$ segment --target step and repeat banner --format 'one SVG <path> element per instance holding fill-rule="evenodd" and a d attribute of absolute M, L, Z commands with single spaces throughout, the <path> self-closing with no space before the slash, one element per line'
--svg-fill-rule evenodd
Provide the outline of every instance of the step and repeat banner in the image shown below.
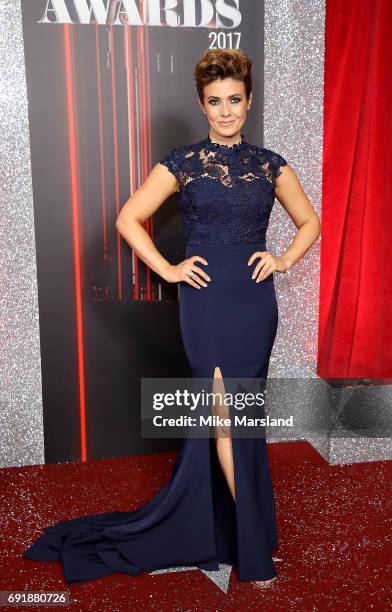
<path fill-rule="evenodd" d="M 153 165 L 173 148 L 207 137 L 209 126 L 197 102 L 193 71 L 199 56 L 208 48 L 243 48 L 253 59 L 254 96 L 244 133 L 248 141 L 263 145 L 263 91 L 264 3 L 256 0 L 111 1 L 97 0 L 22 0 L 21 7 L 27 90 L 37 268 L 45 462 L 57 462 L 178 448 L 178 441 L 152 440 L 140 438 L 140 378 L 145 377 L 172 377 L 191 376 L 181 340 L 178 316 L 178 287 L 149 270 L 117 232 L 114 222 L 123 204 L 145 180 Z M 179 208 L 173 195 L 144 225 L 160 252 L 174 264 L 184 258 L 184 236 Z"/>

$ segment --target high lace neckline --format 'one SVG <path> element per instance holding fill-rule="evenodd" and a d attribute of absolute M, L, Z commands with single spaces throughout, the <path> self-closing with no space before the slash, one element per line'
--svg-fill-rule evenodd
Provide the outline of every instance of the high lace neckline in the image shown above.
<path fill-rule="evenodd" d="M 241 140 L 239 143 L 235 143 L 231 145 L 218 143 L 211 141 L 209 134 L 205 140 L 207 146 L 212 149 L 216 149 L 225 151 L 229 152 L 233 151 L 235 152 L 245 147 L 246 146 L 246 142 L 243 134 L 241 132 Z"/>

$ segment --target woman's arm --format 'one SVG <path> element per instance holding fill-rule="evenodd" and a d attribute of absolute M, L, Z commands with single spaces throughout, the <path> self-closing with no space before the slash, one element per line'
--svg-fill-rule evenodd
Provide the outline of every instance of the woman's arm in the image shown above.
<path fill-rule="evenodd" d="M 159 253 L 152 240 L 142 225 L 165 201 L 172 194 L 179 189 L 176 177 L 168 169 L 165 165 L 158 163 L 154 167 L 144 182 L 123 206 L 116 220 L 116 228 L 129 245 L 135 250 L 141 260 L 168 282 L 173 283 L 183 281 L 198 289 L 207 285 L 204 280 L 211 281 L 207 273 L 195 263 L 200 262 L 207 265 L 208 263 L 203 257 L 195 255 L 182 261 L 176 265 L 171 264 Z"/>
<path fill-rule="evenodd" d="M 158 163 L 153 168 L 144 182 L 122 207 L 116 221 L 116 227 L 121 235 L 136 252 L 139 258 L 153 270 L 166 280 L 166 275 L 171 265 L 160 253 L 155 246 L 151 238 L 143 227 L 143 223 L 156 212 L 169 196 L 178 190 L 178 185 L 175 176 L 163 165 Z"/>
<path fill-rule="evenodd" d="M 304 256 L 319 236 L 321 229 L 321 222 L 319 216 L 303 190 L 298 178 L 290 165 L 281 166 L 281 174 L 276 178 L 275 187 L 275 196 L 285 209 L 295 224 L 298 230 L 291 244 L 287 249 L 280 257 L 288 269 Z"/>
<path fill-rule="evenodd" d="M 280 256 L 273 255 L 267 251 L 255 251 L 248 260 L 249 266 L 258 258 L 262 257 L 255 267 L 252 276 L 257 282 L 261 282 L 274 271 L 285 273 L 308 251 L 319 235 L 321 230 L 321 223 L 318 215 L 304 192 L 294 171 L 289 165 L 281 166 L 281 173 L 275 180 L 275 196 L 280 202 L 294 222 L 298 230 L 292 242 L 286 251 Z"/>

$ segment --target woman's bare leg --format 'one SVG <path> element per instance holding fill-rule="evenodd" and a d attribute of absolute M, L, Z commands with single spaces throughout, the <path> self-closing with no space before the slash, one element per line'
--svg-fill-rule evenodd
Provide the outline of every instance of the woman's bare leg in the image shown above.
<path fill-rule="evenodd" d="M 223 427 L 215 427 L 216 433 L 215 439 L 218 457 L 221 466 L 232 495 L 235 501 L 234 465 L 231 432 L 231 428 L 222 426 Z M 223 382 L 222 375 L 220 368 L 217 366 L 214 371 L 213 393 L 219 393 L 224 397 L 225 390 Z M 230 416 L 227 406 L 221 402 L 219 396 L 214 401 L 214 414 L 223 418 L 227 418 Z"/>

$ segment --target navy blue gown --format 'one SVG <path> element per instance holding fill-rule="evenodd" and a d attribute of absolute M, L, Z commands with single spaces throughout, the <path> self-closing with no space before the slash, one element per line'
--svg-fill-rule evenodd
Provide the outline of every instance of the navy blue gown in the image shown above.
<path fill-rule="evenodd" d="M 176 458 L 170 480 L 144 505 L 133 511 L 80 516 L 45 528 L 42 534 L 23 554 L 24 559 L 62 561 L 65 581 L 71 583 L 90 580 L 118 572 L 135 576 L 142 572 L 182 565 L 198 566 L 203 569 L 218 570 L 220 562 L 236 566 L 239 580 L 268 580 L 276 575 L 271 553 L 278 545 L 275 502 L 264 437 L 232 437 L 235 490 L 234 501 L 219 462 L 214 438 L 186 437 Z M 278 312 L 273 273 L 257 284 L 251 277 L 258 259 L 249 267 L 246 263 L 253 252 L 266 250 L 266 232 L 275 197 L 275 180 L 287 162 L 277 153 L 247 142 L 241 134 L 241 142 L 231 146 L 213 143 L 208 136 L 199 142 L 174 149 L 161 162 L 178 180 L 178 199 L 181 209 L 186 239 L 186 257 L 201 255 L 209 264 L 195 263 L 206 271 L 212 280 L 199 290 L 183 280 L 180 284 L 180 325 L 185 351 L 195 378 L 213 378 L 215 367 L 219 367 L 223 378 L 266 378 L 278 322 Z"/>

